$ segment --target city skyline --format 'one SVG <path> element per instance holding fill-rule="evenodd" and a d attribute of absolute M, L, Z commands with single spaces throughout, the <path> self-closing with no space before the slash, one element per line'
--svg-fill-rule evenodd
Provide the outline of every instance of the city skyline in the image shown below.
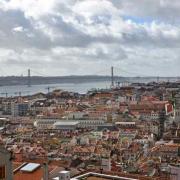
<path fill-rule="evenodd" d="M 154 76 L 179 76 L 180 57 L 179 53 L 180 47 L 180 24 L 179 20 L 180 14 L 179 10 L 180 4 L 179 0 L 174 0 L 173 3 L 168 0 L 108 0 L 87 0 L 83 1 L 77 0 L 68 0 L 64 1 L 54 0 L 49 1 L 47 0 L 8 0 L 10 1 L 2 0 L 0 3 L 0 16 L 1 20 L 0 29 L 0 75 L 19 75 L 29 68 L 40 72 L 49 76 L 84 75 L 105 75 L 109 74 L 107 71 L 111 66 L 120 67 L 123 71 L 116 75 L 128 76 L 132 76 L 131 72 L 136 73 L 135 76 L 141 75 Z"/>

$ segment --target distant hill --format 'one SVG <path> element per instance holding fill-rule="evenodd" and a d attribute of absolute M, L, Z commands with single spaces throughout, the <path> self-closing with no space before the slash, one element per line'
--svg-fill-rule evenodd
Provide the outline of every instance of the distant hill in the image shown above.
<path fill-rule="evenodd" d="M 111 81 L 111 77 L 110 76 L 106 76 L 88 75 L 80 76 L 76 75 L 78 76 L 53 76 L 48 77 L 38 76 L 32 76 L 30 80 L 32 85 L 45 84 L 68 83 L 79 83 L 94 82 L 98 82 Z M 27 85 L 28 83 L 28 77 L 22 76 L 7 76 L 5 77 L 0 77 L 0 86 L 23 85 Z M 115 76 L 114 79 L 115 83 L 117 81 L 124 82 L 122 81 L 126 81 L 135 82 L 133 81 L 139 82 L 156 81 L 157 78 L 155 77 L 123 77 Z M 170 77 L 168 78 L 164 77 L 159 79 L 170 80 L 175 79 L 174 77 Z"/>

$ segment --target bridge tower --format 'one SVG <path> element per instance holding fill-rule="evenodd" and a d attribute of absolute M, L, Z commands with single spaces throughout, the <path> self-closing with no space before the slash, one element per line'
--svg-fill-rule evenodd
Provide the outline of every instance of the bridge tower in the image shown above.
<path fill-rule="evenodd" d="M 28 71 L 28 87 L 31 87 L 31 72 L 29 68 Z"/>
<path fill-rule="evenodd" d="M 114 67 L 112 65 L 111 70 L 111 87 L 114 87 Z"/>

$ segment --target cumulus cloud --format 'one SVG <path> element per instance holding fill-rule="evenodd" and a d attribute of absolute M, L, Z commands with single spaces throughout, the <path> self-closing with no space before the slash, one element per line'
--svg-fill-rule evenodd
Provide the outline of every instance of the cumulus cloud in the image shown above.
<path fill-rule="evenodd" d="M 13 27 L 13 31 L 18 32 L 22 32 L 24 30 L 22 26 L 19 26 L 14 28 Z"/>
<path fill-rule="evenodd" d="M 102 0 L 50 0 L 8 0 L 0 0 L 0 16 L 1 20 L 0 29 L 0 58 L 1 66 L 10 74 L 20 74 L 26 70 L 26 68 L 30 68 L 48 75 L 88 74 L 109 74 L 108 69 L 113 65 L 123 70 L 117 74 L 127 76 L 141 75 L 177 76 L 179 72 L 178 67 L 179 63 L 180 35 L 180 26 L 179 22 L 180 12 L 179 10 L 180 6 L 179 0 L 175 0 L 171 4 L 169 0 Z M 173 71 L 169 71 L 169 67 L 172 67 Z"/>

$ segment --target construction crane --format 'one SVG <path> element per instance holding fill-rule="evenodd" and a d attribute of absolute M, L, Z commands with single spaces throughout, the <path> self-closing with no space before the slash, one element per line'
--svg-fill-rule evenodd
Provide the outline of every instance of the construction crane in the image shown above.
<path fill-rule="evenodd" d="M 3 92 L 2 94 L 1 92 L 1 95 L 5 95 L 6 99 L 8 97 L 8 93 L 7 92 Z"/>
<path fill-rule="evenodd" d="M 17 91 L 19 92 L 14 92 L 14 94 L 19 96 L 20 98 L 22 94 L 23 93 L 29 93 L 29 91 Z"/>
<path fill-rule="evenodd" d="M 17 95 L 21 96 L 22 92 L 14 92 L 15 95 Z"/>

